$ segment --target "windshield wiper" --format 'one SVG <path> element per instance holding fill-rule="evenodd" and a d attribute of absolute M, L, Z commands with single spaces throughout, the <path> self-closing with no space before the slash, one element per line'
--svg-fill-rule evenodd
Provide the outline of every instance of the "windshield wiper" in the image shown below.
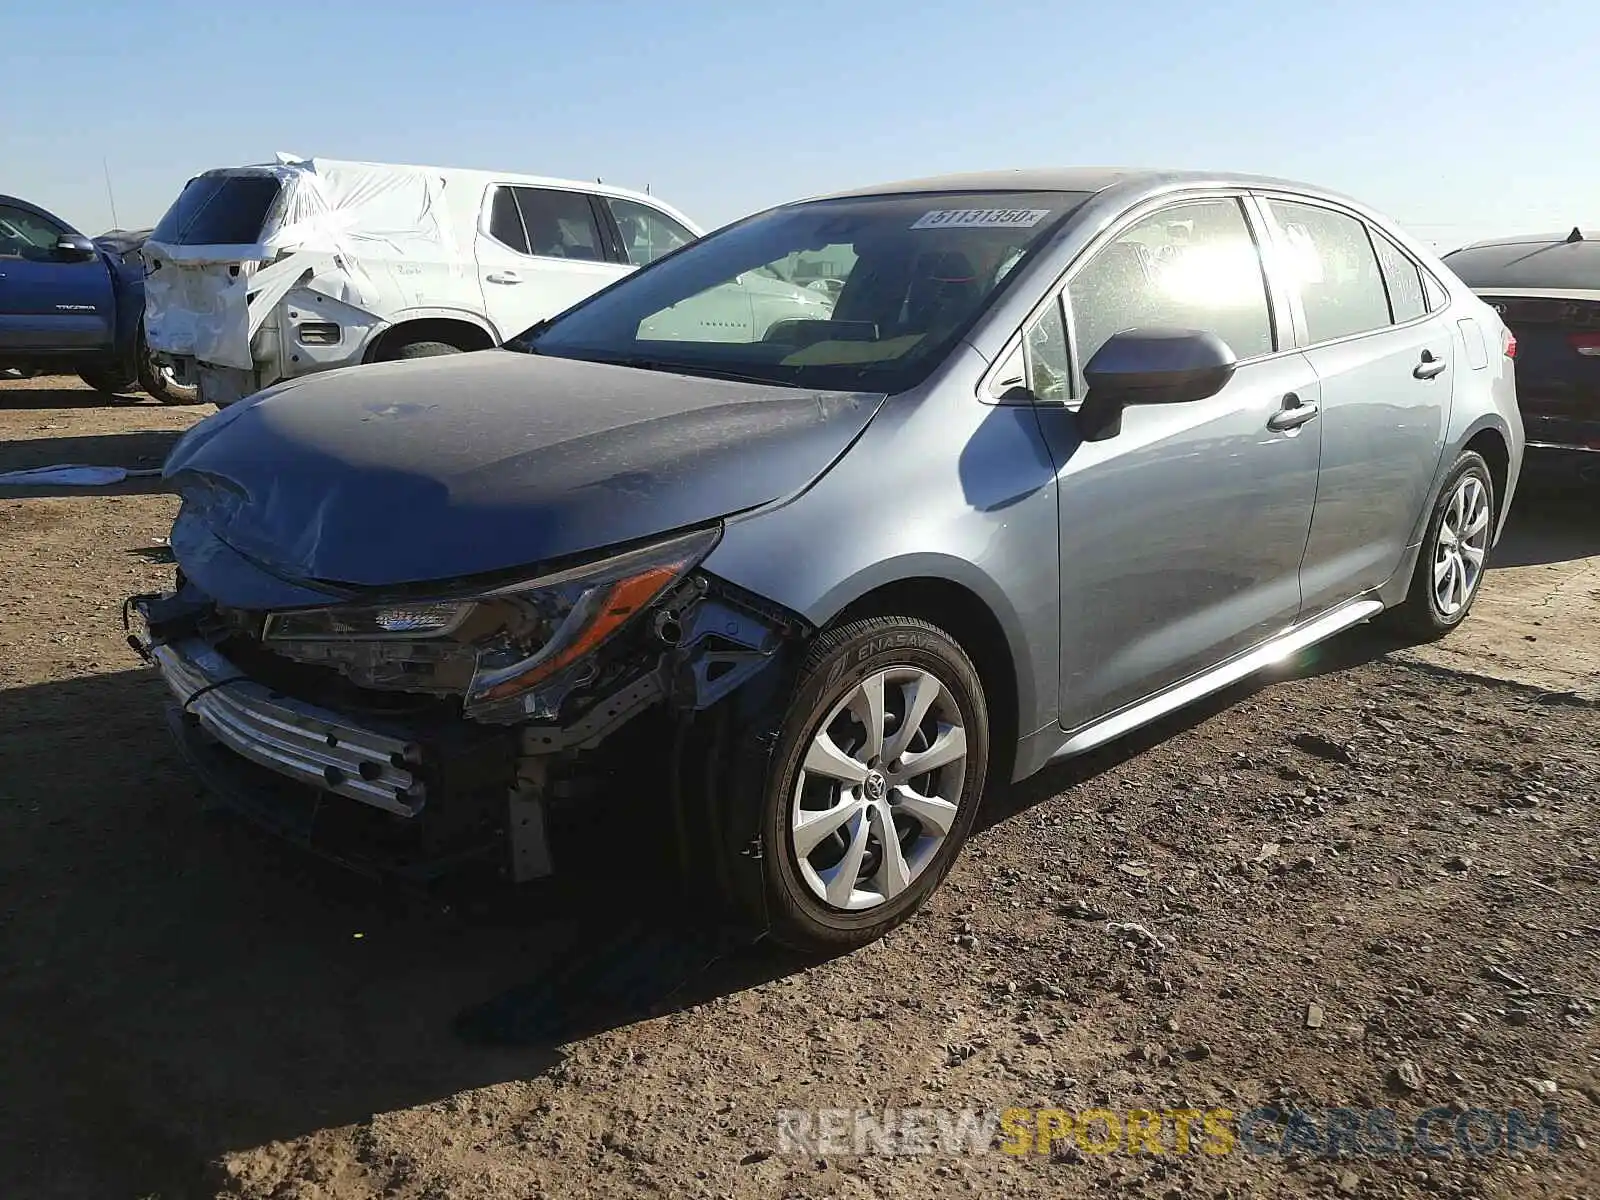
<path fill-rule="evenodd" d="M 642 356 L 630 357 L 600 358 L 589 360 L 637 369 L 720 379 L 756 384 L 783 386 L 790 381 L 726 369 L 710 364 L 685 363 Z M 798 372 L 799 368 L 791 367 L 787 370 Z"/>

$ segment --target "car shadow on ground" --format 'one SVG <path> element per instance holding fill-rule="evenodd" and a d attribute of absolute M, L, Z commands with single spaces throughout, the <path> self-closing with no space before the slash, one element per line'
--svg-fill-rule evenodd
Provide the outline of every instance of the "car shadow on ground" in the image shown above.
<path fill-rule="evenodd" d="M 82 387 L 64 388 L 17 386 L 19 381 L 0 379 L 0 409 L 24 410 L 111 408 L 143 407 L 162 408 L 160 402 L 142 392 L 114 395 L 110 395 Z"/>
<path fill-rule="evenodd" d="M 1183 731 L 1193 729 L 1274 684 L 1293 679 L 1304 679 L 1344 671 L 1381 658 L 1404 645 L 1382 626 L 1362 625 L 1302 652 L 1278 666 L 1265 670 L 1091 751 L 1050 766 L 1026 780 L 990 792 L 977 818 L 977 828 L 983 829 L 999 823 L 1133 759 Z M 1317 731 L 1286 730 L 1286 736 Z"/>
<path fill-rule="evenodd" d="M 281 1140 L 551 1069 L 563 1042 L 728 995 L 803 968 L 805 961 L 670 901 L 676 890 L 654 836 L 631 836 L 615 809 L 567 822 L 556 832 L 557 880 L 516 890 L 497 882 L 418 890 L 380 886 L 313 859 L 211 809 L 169 740 L 161 713 L 166 692 L 150 671 L 130 670 L 0 691 L 0 958 L 14 966 L 0 975 L 0 1068 L 14 1102 L 0 1132 L 0 1178 L 33 1177 L 52 1163 L 80 1161 L 115 1194 L 207 1195 L 204 1166 L 226 1151 Z M 979 821 L 988 826 L 1096 775 L 1266 685 L 1235 688 L 1114 745 L 991 797 Z M 1382 654 L 1388 644 L 1358 631 L 1286 667 L 1291 675 L 1339 670 Z"/>
<path fill-rule="evenodd" d="M 207 1195 L 203 1167 L 225 1151 L 349 1123 L 496 1082 L 537 1076 L 555 1064 L 560 1042 L 722 996 L 797 969 L 791 956 L 733 940 L 711 922 L 674 911 L 653 838 L 619 833 L 614 818 L 563 825 L 554 848 L 565 870 L 557 880 L 516 890 L 496 882 L 421 890 L 381 886 L 310 858 L 213 809 L 168 741 L 162 713 L 166 692 L 150 671 L 129 670 L 0 691 L 0 963 L 0 1070 L 10 1102 L 0 1130 L 0 1179 L 44 1179 L 79 1161 L 93 1178 L 63 1194 Z"/>
<path fill-rule="evenodd" d="M 1600 479 L 1590 481 L 1577 478 L 1569 472 L 1544 472 L 1529 467 L 1520 482 L 1500 541 L 1489 558 L 1489 570 L 1566 562 L 1600 555 Z"/>

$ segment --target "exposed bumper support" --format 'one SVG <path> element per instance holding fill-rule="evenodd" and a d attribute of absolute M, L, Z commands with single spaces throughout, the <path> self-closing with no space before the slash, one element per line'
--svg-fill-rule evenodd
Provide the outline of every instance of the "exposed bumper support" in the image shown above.
<path fill-rule="evenodd" d="M 584 688 L 567 703 L 566 722 L 492 726 L 468 719 L 445 703 L 413 710 L 389 720 L 348 715 L 297 696 L 321 697 L 318 680 L 281 671 L 242 642 L 236 651 L 210 600 L 187 582 L 173 595 L 133 597 L 129 606 L 146 627 L 129 640 L 161 673 L 175 699 L 168 717 L 185 755 L 225 806 L 316 852 L 362 870 L 433 879 L 471 860 L 500 858 L 502 873 L 519 882 L 552 874 L 549 810 L 593 796 L 632 798 L 642 793 L 633 772 L 676 771 L 653 755 L 674 734 L 668 721 L 639 725 L 614 753 L 609 741 L 648 709 L 664 706 L 677 721 L 680 742 L 689 721 L 715 708 L 771 709 L 770 686 L 750 687 L 782 657 L 778 651 L 808 633 L 802 624 L 714 581 L 697 580 L 597 667 L 584 671 Z"/>
<path fill-rule="evenodd" d="M 280 695 L 249 679 L 203 640 L 192 638 L 152 647 L 151 653 L 166 683 L 184 710 L 194 715 L 207 733 L 236 753 L 282 775 L 404 817 L 416 816 L 425 802 L 424 786 L 413 772 L 419 752 L 411 743 L 356 725 L 340 714 Z"/>

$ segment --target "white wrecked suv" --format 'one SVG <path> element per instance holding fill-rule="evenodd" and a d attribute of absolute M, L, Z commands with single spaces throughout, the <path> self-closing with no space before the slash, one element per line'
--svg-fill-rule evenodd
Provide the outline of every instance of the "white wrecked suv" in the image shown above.
<path fill-rule="evenodd" d="M 701 235 L 686 216 L 648 195 L 608 186 L 497 172 L 279 156 L 276 163 L 211 170 L 189 181 L 147 242 L 146 329 L 153 356 L 181 385 L 198 386 L 200 399 L 223 407 L 277 382 L 341 366 L 488 349 Z M 747 276 L 737 294 L 719 296 L 676 318 L 733 340 L 749 340 L 779 318 L 826 318 L 833 304 L 830 295 L 768 273 Z"/>

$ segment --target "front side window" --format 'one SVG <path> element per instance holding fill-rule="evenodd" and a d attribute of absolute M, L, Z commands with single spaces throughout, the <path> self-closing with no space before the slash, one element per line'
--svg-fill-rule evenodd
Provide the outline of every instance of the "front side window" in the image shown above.
<path fill-rule="evenodd" d="M 1391 323 L 1388 299 L 1378 261 L 1364 223 L 1354 217 L 1318 206 L 1272 200 L 1267 202 L 1281 230 L 1285 265 L 1300 295 L 1310 343 L 1316 343 L 1384 328 Z"/>
<path fill-rule="evenodd" d="M 1080 364 L 1086 363 L 1113 334 L 1135 328 L 1166 327 L 1205 330 L 1219 335 L 1241 360 L 1274 351 L 1273 325 L 1260 255 L 1239 202 L 1230 198 L 1178 204 L 1139 220 L 1096 251 L 1074 275 L 1068 289 Z"/>
<path fill-rule="evenodd" d="M 518 346 L 536 353 L 829 389 L 901 391 L 926 377 L 976 321 L 1022 264 L 1085 199 L 1083 193 L 942 193 L 851 198 L 796 204 L 759 215 L 703 239 L 574 308 Z"/>
<path fill-rule="evenodd" d="M 1423 316 L 1428 310 L 1421 272 L 1416 263 L 1383 234 L 1374 232 L 1374 241 L 1384 281 L 1387 288 L 1393 320 L 1398 324 Z"/>
<path fill-rule="evenodd" d="M 536 256 L 555 257 L 589 261 L 602 261 L 601 238 L 588 197 L 583 193 L 519 186 L 513 189 L 526 233 L 528 252 Z"/>
<path fill-rule="evenodd" d="M 65 231 L 46 219 L 26 210 L 8 206 L 0 206 L 0 257 L 20 258 L 35 261 L 46 261 L 54 255 L 56 243 Z"/>
<path fill-rule="evenodd" d="M 1060 299 L 1056 298 L 1029 326 L 1025 339 L 1025 361 L 1029 389 L 1034 400 L 1042 402 L 1060 402 L 1067 399 L 1070 387 L 1069 361 L 1066 330 Z"/>
<path fill-rule="evenodd" d="M 694 235 L 680 223 L 651 207 L 625 198 L 608 196 L 602 198 L 609 208 L 620 233 L 623 250 L 629 262 L 639 266 L 645 265 L 667 253 L 694 240 Z"/>

